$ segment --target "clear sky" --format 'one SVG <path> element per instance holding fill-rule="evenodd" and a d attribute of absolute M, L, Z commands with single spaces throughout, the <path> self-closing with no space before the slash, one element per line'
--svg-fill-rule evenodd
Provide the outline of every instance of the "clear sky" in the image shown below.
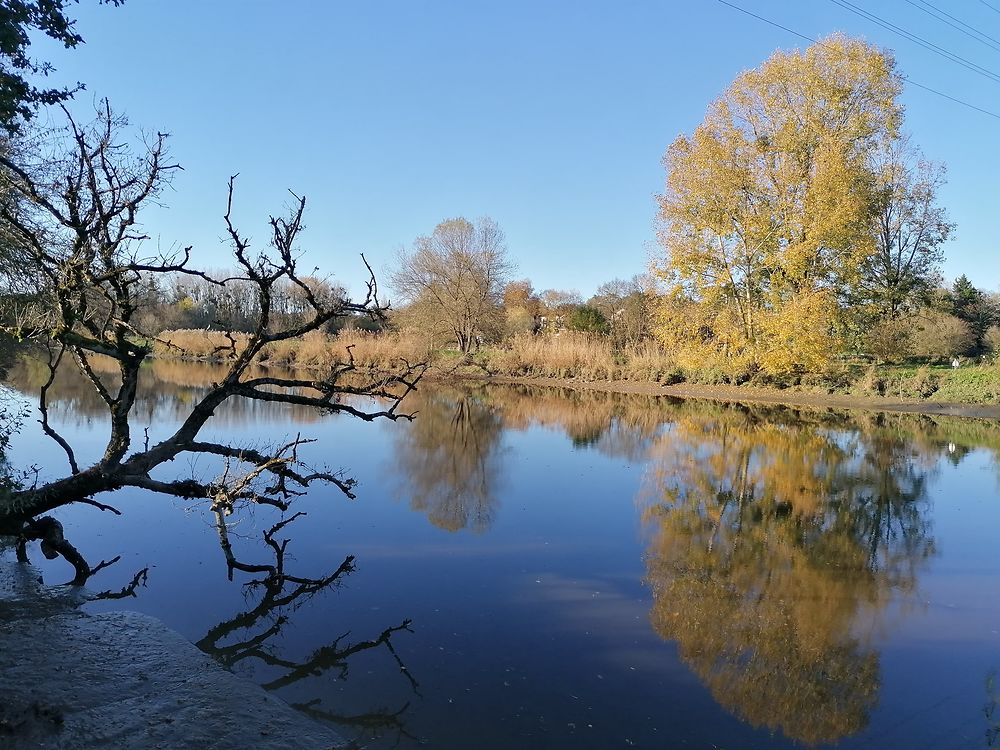
<path fill-rule="evenodd" d="M 655 245 L 655 197 L 665 181 L 661 158 L 671 140 L 699 124 L 707 107 L 740 71 L 757 66 L 777 48 L 806 47 L 806 42 L 713 0 L 629 2 L 327 2 L 299 0 L 130 0 L 120 9 L 85 0 L 70 9 L 87 44 L 68 53 L 38 42 L 36 54 L 57 64 L 53 82 L 81 80 L 89 86 L 73 106 L 80 111 L 104 95 L 138 127 L 172 133 L 172 154 L 185 168 L 145 226 L 164 246 L 194 244 L 197 263 L 210 267 L 230 266 L 221 238 L 227 176 L 239 172 L 236 215 L 245 231 L 264 240 L 267 214 L 287 204 L 288 188 L 308 198 L 306 259 L 357 292 L 364 272 L 357 254 L 364 251 L 377 271 L 388 268 L 395 252 L 449 217 L 490 215 L 504 228 L 519 277 L 529 277 L 537 288 L 576 289 L 588 297 L 604 281 L 644 271 Z M 941 196 L 959 230 L 947 248 L 946 279 L 965 273 L 982 289 L 1000 290 L 1000 270 L 994 237 L 1000 117 L 989 117 L 908 84 L 904 96 L 908 129 L 929 158 L 947 163 L 950 181 Z M 901 71 L 916 82 L 1000 114 L 1000 83 L 954 64 L 829 0 L 731 0 L 735 4 L 813 38 L 841 30 L 895 51 Z M 936 8 L 1000 41 L 1000 0 L 875 0 L 862 2 L 866 11 L 1000 74 L 1000 44 L 978 43 L 920 9 Z"/>

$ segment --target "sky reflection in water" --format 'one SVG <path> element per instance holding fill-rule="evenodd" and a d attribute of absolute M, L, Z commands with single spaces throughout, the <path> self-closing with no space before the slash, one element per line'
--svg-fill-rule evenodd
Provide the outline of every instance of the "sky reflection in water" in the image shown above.
<path fill-rule="evenodd" d="M 1000 429 L 986 423 L 899 415 L 804 413 L 770 407 L 730 407 L 633 396 L 492 386 L 438 387 L 427 385 L 411 398 L 415 422 L 369 424 L 264 404 L 227 406 L 211 426 L 211 437 L 250 445 L 298 434 L 318 439 L 306 449 L 310 461 L 346 468 L 360 481 L 357 501 L 349 501 L 331 487 L 313 491 L 293 509 L 307 512 L 275 535 L 291 539 L 282 561 L 287 572 L 318 582 L 333 574 L 351 554 L 357 569 L 295 596 L 295 585 L 242 587 L 253 576 L 236 571 L 230 583 L 213 515 L 205 509 L 132 491 L 113 499 L 126 515 L 114 518 L 88 507 L 61 512 L 73 542 L 93 559 L 123 554 L 123 560 L 92 585 L 116 589 L 149 564 L 150 582 L 137 599 L 89 604 L 92 610 L 129 607 L 158 616 L 227 665 L 370 746 L 509 748 L 709 747 L 982 748 L 997 744 L 994 672 L 1000 665 L 997 532 Z M 215 372 L 208 366 L 157 363 L 145 373 L 139 414 L 153 441 L 167 433 Z M 60 386 L 55 413 L 70 441 L 96 454 L 105 434 L 96 395 L 69 379 Z M 226 519 L 236 556 L 248 562 L 274 565 L 277 553 L 260 538 L 281 516 L 259 509 Z M 54 474 L 65 460 L 28 425 L 12 456 Z M 36 385 L 30 363 L 20 362 L 10 377 L 26 393 Z M 68 572 L 34 553 L 48 581 L 60 581 Z M 176 466 L 211 476 L 218 465 Z M 410 620 L 413 630 L 379 635 Z"/>

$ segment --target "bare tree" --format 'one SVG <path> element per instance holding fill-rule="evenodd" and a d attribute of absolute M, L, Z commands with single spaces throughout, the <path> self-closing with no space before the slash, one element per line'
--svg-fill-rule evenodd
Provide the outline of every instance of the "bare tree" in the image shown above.
<path fill-rule="evenodd" d="M 462 352 L 468 354 L 476 348 L 480 339 L 492 337 L 503 329 L 502 305 L 504 288 L 513 266 L 508 258 L 504 235 L 498 224 L 487 216 L 473 223 L 463 218 L 451 219 L 440 223 L 430 236 L 418 238 L 412 252 L 399 254 L 397 269 L 391 275 L 392 285 L 414 309 L 414 314 L 423 326 L 445 328 L 453 337 Z"/>
<path fill-rule="evenodd" d="M 13 488 L 0 494 L 0 534 L 18 536 L 21 559 L 28 541 L 41 539 L 46 556 L 63 555 L 76 569 L 75 582 L 82 583 L 93 571 L 81 554 L 64 538 L 61 524 L 45 513 L 75 502 L 119 512 L 94 497 L 130 486 L 161 494 L 209 501 L 215 510 L 230 512 L 237 503 L 262 503 L 283 509 L 312 482 L 331 482 L 351 497 L 354 481 L 338 471 L 305 467 L 298 457 L 301 437 L 272 448 L 244 448 L 199 440 L 199 432 L 225 402 L 235 399 L 275 402 L 350 414 L 365 420 L 410 418 L 397 411 L 401 398 L 415 386 L 423 368 L 405 363 L 392 375 L 364 375 L 355 371 L 350 351 L 323 373 L 289 377 L 257 371 L 253 365 L 267 344 L 300 337 L 339 317 L 354 314 L 382 315 L 374 275 L 370 276 L 365 297 L 356 303 L 339 294 L 316 294 L 316 286 L 297 271 L 298 244 L 306 202 L 296 196 L 286 216 L 269 218 L 269 245 L 256 253 L 233 219 L 234 178 L 230 178 L 224 223 L 238 273 L 221 279 L 190 266 L 190 247 L 171 255 L 143 255 L 145 236 L 138 221 L 141 207 L 155 200 L 177 166 L 168 159 L 165 134 L 152 136 L 141 151 L 128 147 L 123 122 L 105 105 L 94 124 L 81 127 L 70 116 L 60 139 L 49 133 L 44 141 L 48 149 L 21 148 L 22 159 L 0 154 L 0 188 L 22 199 L 0 203 L 4 233 L 31 262 L 24 267 L 0 269 L 6 298 L 0 330 L 46 346 L 49 376 L 38 397 L 42 430 L 65 452 L 69 474 L 51 481 Z M 152 351 L 152 337 L 138 327 L 139 293 L 149 278 L 175 274 L 194 276 L 222 290 L 233 283 L 251 287 L 256 298 L 257 318 L 247 340 L 238 347 L 235 337 L 217 353 L 227 362 L 226 372 L 192 407 L 174 434 L 156 444 L 134 442 L 130 422 L 137 395 L 140 366 Z M 80 465 L 73 447 L 49 422 L 48 393 L 60 368 L 74 363 L 85 374 L 107 410 L 110 433 L 102 456 L 91 466 Z M 225 473 L 214 482 L 174 478 L 161 467 L 184 454 L 211 456 L 226 463 Z M 295 288 L 303 315 L 276 322 L 275 294 L 284 288 Z M 116 363 L 117 378 L 104 377 L 94 365 L 96 357 L 108 357 Z M 366 411 L 344 399 L 352 394 L 375 396 L 379 405 Z"/>
<path fill-rule="evenodd" d="M 953 233 L 955 226 L 948 218 L 946 210 L 937 203 L 938 193 L 945 182 L 945 166 L 926 161 L 908 139 L 893 142 L 881 150 L 874 166 L 876 183 L 872 210 L 874 251 L 864 259 L 852 302 L 873 305 L 881 317 L 894 318 L 919 308 L 926 300 L 927 295 L 940 280 L 939 270 L 944 258 L 942 246 Z"/>
<path fill-rule="evenodd" d="M 656 297 L 655 281 L 650 275 L 638 274 L 627 280 L 614 279 L 601 285 L 597 290 L 596 295 L 589 300 L 588 304 L 600 310 L 608 320 L 611 337 L 615 344 L 621 346 L 635 344 L 651 337 Z"/>
<path fill-rule="evenodd" d="M 540 293 L 539 297 L 544 310 L 549 316 L 564 316 L 569 314 L 575 308 L 584 303 L 583 299 L 579 291 L 575 290 L 570 290 L 566 291 L 553 289 L 546 289 Z"/>

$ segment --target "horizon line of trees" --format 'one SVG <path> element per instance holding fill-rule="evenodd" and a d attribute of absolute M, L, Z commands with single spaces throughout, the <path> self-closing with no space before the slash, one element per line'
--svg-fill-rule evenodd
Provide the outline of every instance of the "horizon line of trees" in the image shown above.
<path fill-rule="evenodd" d="M 495 289 L 477 311 L 465 315 L 470 324 L 464 353 L 472 354 L 482 346 L 497 346 L 517 335 L 553 335 L 567 330 L 605 339 L 620 350 L 646 342 L 666 346 L 658 336 L 665 308 L 673 303 L 652 274 L 637 274 L 628 279 L 617 278 L 600 285 L 592 296 L 585 299 L 577 290 L 535 289 L 530 279 L 507 280 L 507 275 L 495 277 Z M 872 324 L 852 354 L 870 357 L 877 362 L 898 363 L 910 359 L 937 360 L 1000 353 L 1000 294 L 978 289 L 964 273 L 949 287 L 926 288 L 917 307 L 899 310 L 895 317 L 886 317 Z M 259 297 L 245 279 L 232 278 L 222 285 L 197 276 L 180 273 L 144 277 L 136 292 L 137 316 L 142 329 L 151 335 L 182 329 L 251 332 L 260 316 Z M 330 320 L 322 331 L 331 335 L 345 329 L 359 329 L 375 333 L 389 329 L 416 331 L 439 347 L 453 346 L 462 351 L 460 340 L 448 323 L 448 310 L 424 300 L 391 310 L 384 321 L 349 311 Z M 309 276 L 303 278 L 304 286 L 278 282 L 275 286 L 270 312 L 272 328 L 300 325 L 309 315 L 311 307 L 306 291 L 330 305 L 346 298 L 346 289 L 335 280 Z M 217 279 L 235 276 L 232 271 L 219 270 L 212 274 Z"/>

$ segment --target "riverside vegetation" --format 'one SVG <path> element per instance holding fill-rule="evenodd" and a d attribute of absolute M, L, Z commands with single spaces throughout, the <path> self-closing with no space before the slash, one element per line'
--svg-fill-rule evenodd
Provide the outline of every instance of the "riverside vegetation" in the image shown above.
<path fill-rule="evenodd" d="M 558 335 L 521 333 L 465 356 L 453 349 L 441 348 L 412 330 L 375 332 L 349 328 L 336 334 L 314 332 L 299 340 L 281 342 L 262 351 L 257 361 L 263 366 L 320 369 L 347 356 L 348 350 L 356 366 L 367 371 L 391 371 L 403 361 L 429 363 L 427 377 L 442 379 L 453 377 L 491 377 L 521 379 L 557 379 L 583 381 L 621 381 L 667 385 L 686 383 L 709 385 L 743 385 L 800 392 L 976 404 L 1000 400 L 1000 367 L 990 357 L 956 368 L 947 363 L 878 364 L 848 361 L 833 363 L 820 372 L 778 375 L 759 374 L 741 380 L 718 368 L 684 367 L 654 339 L 617 347 L 607 337 L 584 332 L 565 331 Z M 247 340 L 247 334 L 191 329 L 164 331 L 153 346 L 155 357 L 165 360 L 178 359 L 213 362 L 223 360 L 233 340 L 239 352 Z"/>

